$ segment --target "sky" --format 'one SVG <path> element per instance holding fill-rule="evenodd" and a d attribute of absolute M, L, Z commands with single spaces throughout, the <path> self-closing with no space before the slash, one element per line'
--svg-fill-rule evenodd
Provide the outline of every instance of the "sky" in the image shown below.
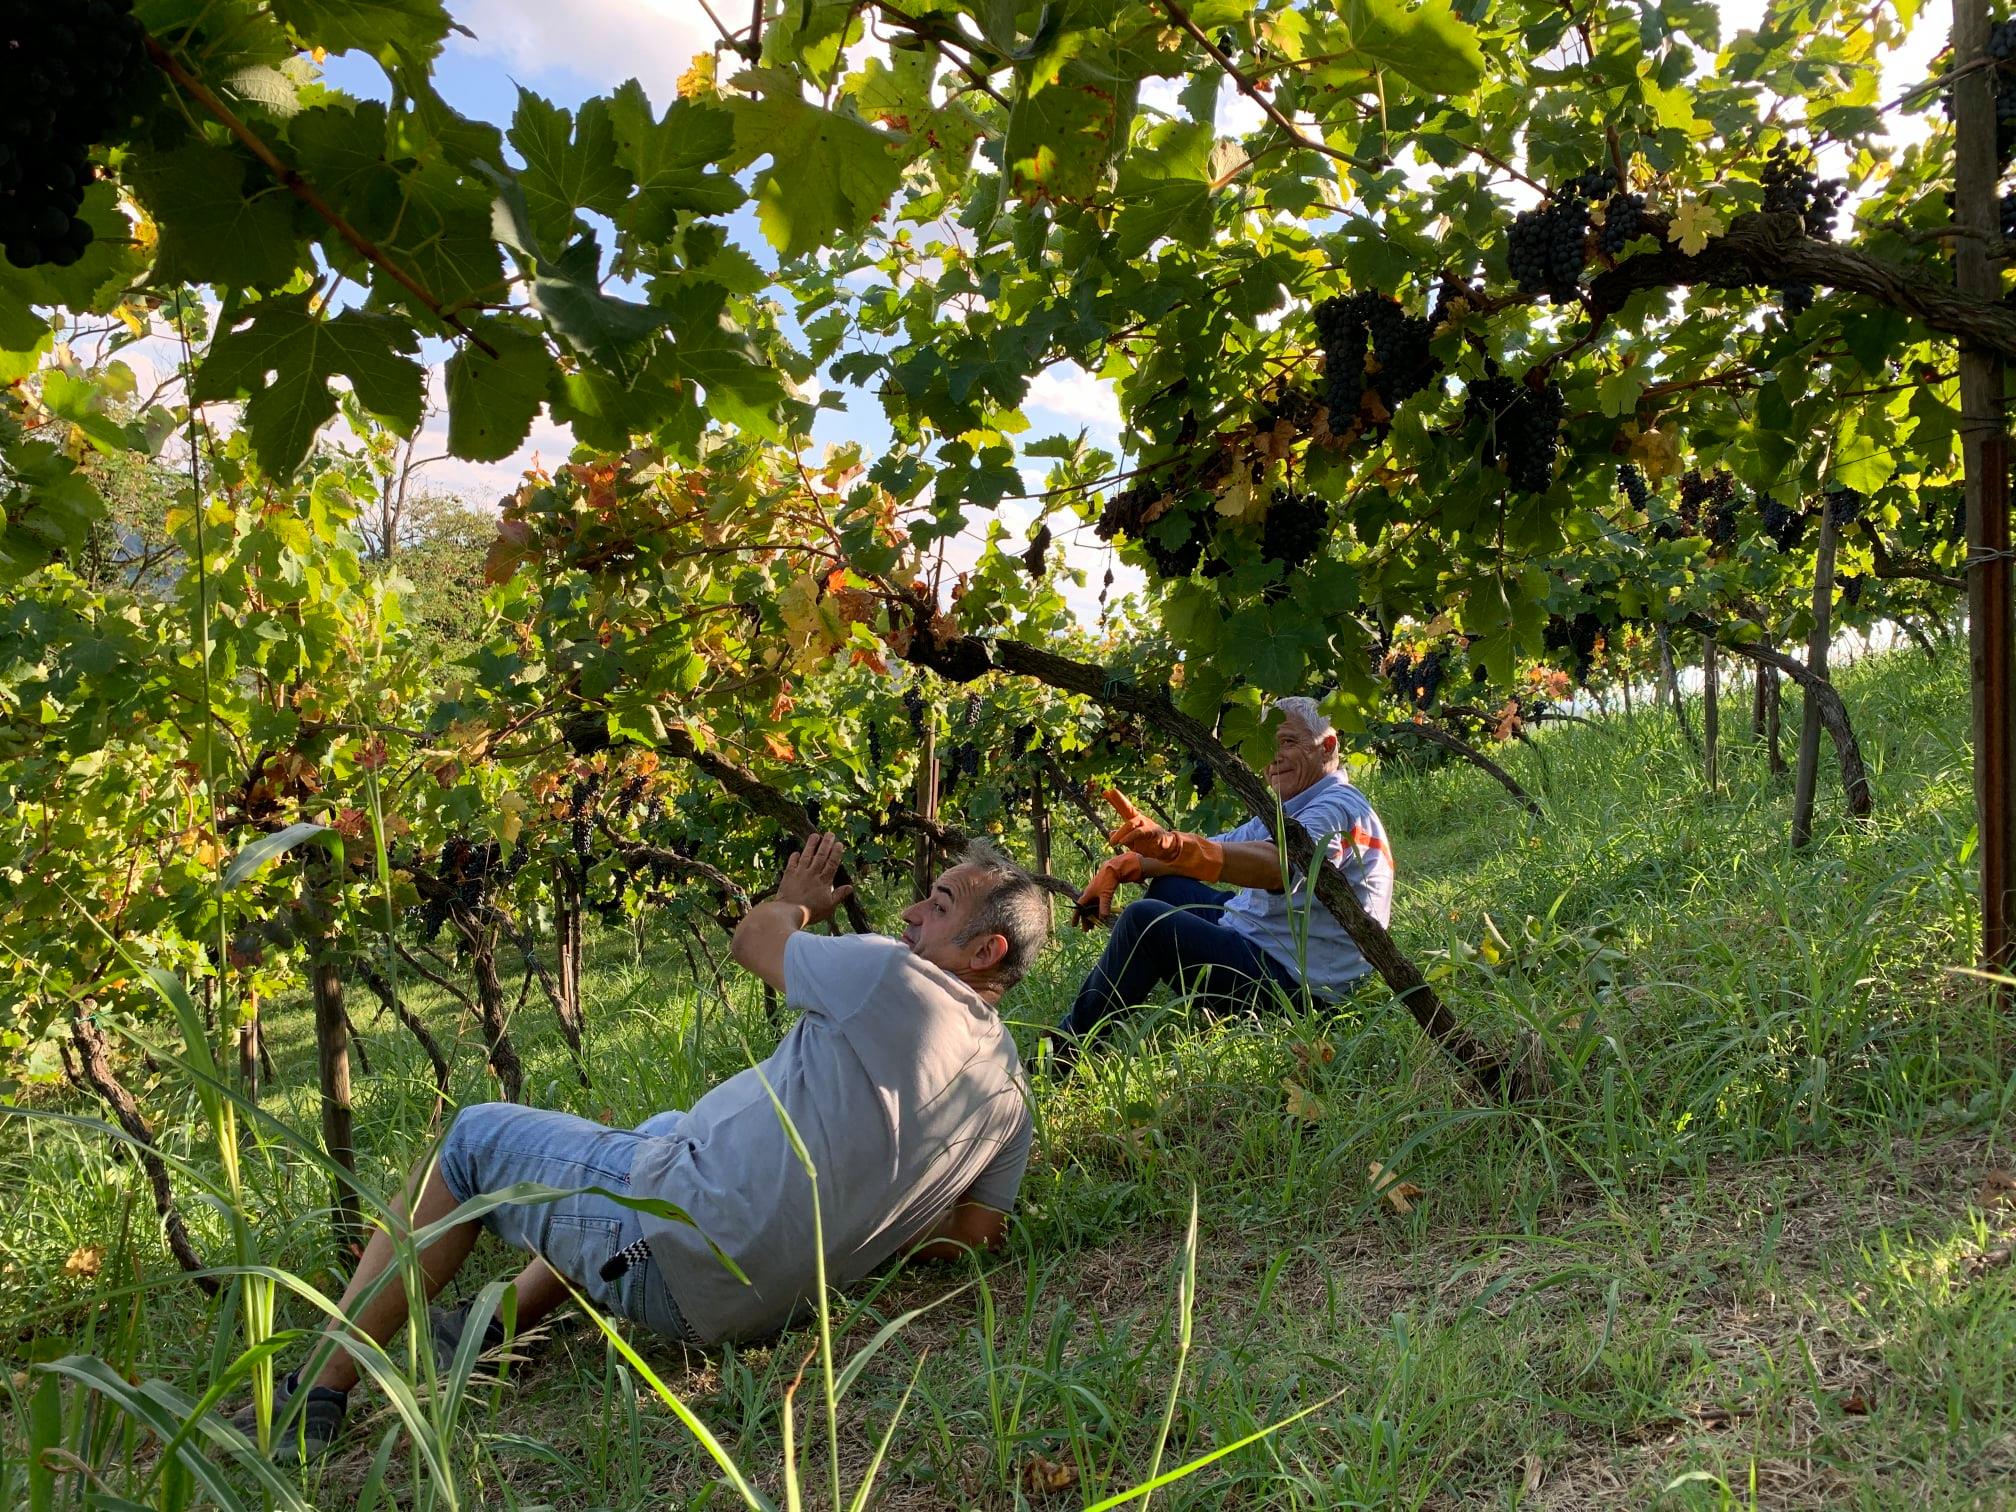
<path fill-rule="evenodd" d="M 521 86 L 568 107 L 635 76 L 660 110 L 676 96 L 676 79 L 719 38 L 699 0 L 451 0 L 450 10 L 466 34 L 452 35 L 437 66 L 436 85 L 451 104 L 471 117 L 507 123 Z M 1111 386 L 1074 367 L 1061 366 L 1036 377 L 1023 408 L 1032 426 L 1024 441 L 1046 434 L 1085 432 L 1092 443 L 1118 453 L 1121 414 Z M 520 453 L 495 465 L 444 459 L 424 471 L 424 487 L 491 502 L 513 489 L 535 456 L 549 464 L 566 456 L 572 440 L 542 412 Z M 1950 12 L 1936 4 L 1886 66 L 1884 99 L 1926 74 L 1926 65 L 1944 42 Z M 889 440 L 888 429 L 873 399 L 853 394 L 845 412 L 821 411 L 814 442 L 859 441 L 871 459 Z M 1086 573 L 1088 582 L 1064 595 L 1081 620 L 1094 620 L 1098 587 L 1110 556 L 1085 534 L 1085 543 L 1067 542 L 1065 561 Z M 337 56 L 326 64 L 331 83 L 355 93 L 383 97 L 385 84 L 375 65 L 359 57 Z M 1261 123 L 1257 109 L 1228 86 L 1222 91 L 1217 126 L 1225 134 L 1248 132 Z M 1759 23 L 1765 0 L 1722 0 L 1724 38 Z M 727 220 L 734 239 L 768 265 L 770 252 L 747 207 Z M 977 555 L 988 519 L 982 516 L 947 553 L 954 565 L 966 565 Z M 1034 519 L 1035 505 L 1010 502 L 996 515 L 1018 538 Z M 436 415 L 420 445 L 421 456 L 445 452 L 445 415 Z M 1140 572 L 1113 559 L 1116 596 L 1142 584 Z M 1143 100 L 1173 108 L 1174 89 L 1165 81 L 1151 81 Z M 711 0 L 718 14 L 746 18 L 748 0 Z M 1040 470 L 1024 473 L 1030 492 L 1041 486 Z"/>

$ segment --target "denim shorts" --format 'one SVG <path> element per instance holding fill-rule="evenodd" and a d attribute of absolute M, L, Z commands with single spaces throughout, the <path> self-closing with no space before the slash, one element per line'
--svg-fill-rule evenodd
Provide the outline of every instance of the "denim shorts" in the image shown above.
<path fill-rule="evenodd" d="M 463 1107 L 440 1148 L 437 1170 L 457 1203 L 525 1181 L 566 1189 L 594 1186 L 627 1195 L 632 1162 L 645 1139 L 672 1134 L 683 1114 L 659 1113 L 632 1130 L 616 1129 L 570 1114 L 507 1103 L 489 1103 Z M 674 1342 L 701 1343 L 679 1310 L 654 1258 L 647 1253 L 613 1281 L 601 1277 L 603 1265 L 643 1237 L 642 1214 L 605 1196 L 584 1192 L 547 1202 L 503 1205 L 484 1215 L 481 1222 L 508 1245 L 538 1254 L 554 1271 L 567 1278 L 597 1309 L 631 1320 Z"/>

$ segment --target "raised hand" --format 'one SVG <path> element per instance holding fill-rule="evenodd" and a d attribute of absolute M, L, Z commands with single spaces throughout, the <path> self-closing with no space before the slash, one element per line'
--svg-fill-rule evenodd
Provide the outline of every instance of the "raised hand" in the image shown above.
<path fill-rule="evenodd" d="M 842 861 L 841 843 L 834 834 L 816 832 L 807 838 L 802 848 L 787 860 L 776 891 L 776 898 L 805 907 L 812 923 L 825 922 L 855 889 L 850 885 L 834 886 L 834 879 Z"/>

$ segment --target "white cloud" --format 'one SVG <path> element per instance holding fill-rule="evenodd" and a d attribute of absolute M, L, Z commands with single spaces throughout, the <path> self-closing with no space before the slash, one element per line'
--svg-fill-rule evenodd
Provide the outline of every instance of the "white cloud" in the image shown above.
<path fill-rule="evenodd" d="M 694 55 L 708 50 L 720 38 L 696 0 L 468 0 L 456 8 L 456 19 L 476 35 L 454 39 L 450 46 L 474 55 L 501 59 L 511 68 L 530 75 L 560 68 L 603 87 L 635 75 L 660 107 L 670 102 L 675 79 L 687 69 Z"/>
<path fill-rule="evenodd" d="M 1062 364 L 1045 370 L 1032 381 L 1023 407 L 1049 416 L 1117 433 L 1122 422 L 1117 395 L 1110 381 L 1099 378 L 1072 364 Z"/>

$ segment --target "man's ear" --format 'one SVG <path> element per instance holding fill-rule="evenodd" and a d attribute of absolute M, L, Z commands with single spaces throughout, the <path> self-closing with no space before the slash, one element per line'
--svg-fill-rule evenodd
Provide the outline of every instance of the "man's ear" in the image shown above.
<path fill-rule="evenodd" d="M 980 971 L 990 971 L 1000 964 L 1008 952 L 1009 944 L 1004 935 L 993 933 L 985 936 L 974 943 L 973 968 Z"/>

